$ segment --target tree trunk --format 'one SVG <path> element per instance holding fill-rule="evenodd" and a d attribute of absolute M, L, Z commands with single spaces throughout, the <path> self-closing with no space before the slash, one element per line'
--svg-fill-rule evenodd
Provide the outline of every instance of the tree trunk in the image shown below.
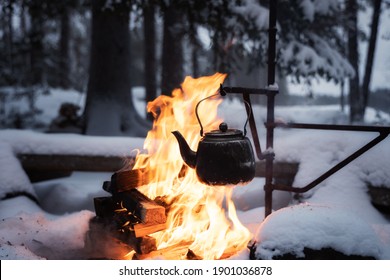
<path fill-rule="evenodd" d="M 42 10 L 41 3 L 39 0 L 31 0 L 29 4 L 29 10 L 31 21 L 31 27 L 29 36 L 30 38 L 30 63 L 31 67 L 30 82 L 33 85 L 42 85 L 44 81 L 44 50 L 43 43 L 44 35 L 43 28 L 44 18 Z"/>
<path fill-rule="evenodd" d="M 200 49 L 198 45 L 197 44 L 193 44 L 192 47 L 191 57 L 192 65 L 192 72 L 194 77 L 199 77 L 200 70 L 198 58 L 199 56 L 199 49 Z"/>
<path fill-rule="evenodd" d="M 224 49 L 223 44 L 225 43 L 222 35 L 220 31 L 216 30 L 214 37 L 212 38 L 213 42 L 212 51 L 213 49 L 213 56 L 214 62 L 213 60 L 214 70 L 215 68 L 217 72 L 225 73 L 229 72 L 229 68 L 227 58 L 227 53 Z"/>
<path fill-rule="evenodd" d="M 340 106 L 341 112 L 344 112 L 345 108 L 345 83 L 343 79 L 340 84 Z"/>
<path fill-rule="evenodd" d="M 138 136 L 145 136 L 149 127 L 145 120 L 141 119 L 135 109 L 131 96 L 130 69 L 129 20 L 130 9 L 126 1 L 116 2 L 109 8 L 105 7 L 106 0 L 92 0 L 92 31 L 90 65 L 86 105 L 84 114 L 86 123 L 85 133 L 91 135 L 98 135 L 113 136 L 117 135 Z"/>
<path fill-rule="evenodd" d="M 20 6 L 21 4 L 20 13 L 20 26 L 21 36 L 22 38 L 26 38 L 28 37 L 27 18 L 26 20 L 28 10 L 26 0 L 22 0 Z M 22 73 L 20 79 L 20 84 L 25 85 L 29 83 L 28 76 L 27 72 L 28 73 L 29 73 L 31 68 L 30 61 L 31 63 L 30 57 L 28 52 L 25 52 L 21 55 L 22 59 L 23 66 L 21 66 Z"/>
<path fill-rule="evenodd" d="M 359 64 L 358 41 L 358 28 L 357 21 L 358 7 L 357 0 L 347 0 L 346 5 L 347 20 L 348 48 L 348 58 L 350 63 L 354 69 L 355 73 L 354 77 L 349 79 L 349 94 L 350 116 L 350 122 L 353 123 L 358 122 L 362 122 L 364 118 L 364 112 L 362 112 L 363 104 L 363 99 L 360 93 L 359 78 Z"/>
<path fill-rule="evenodd" d="M 65 89 L 69 88 L 69 50 L 70 28 L 70 18 L 68 6 L 64 5 L 61 15 L 61 19 L 60 44 L 59 73 L 59 86 Z"/>
<path fill-rule="evenodd" d="M 162 62 L 162 73 L 161 88 L 162 94 L 170 95 L 173 89 L 179 88 L 184 77 L 183 70 L 184 69 L 183 65 L 184 61 L 183 56 L 183 52 L 182 39 L 184 35 L 183 30 L 183 15 L 172 3 L 164 12 L 164 20 L 163 31 L 164 35 L 163 39 Z"/>
<path fill-rule="evenodd" d="M 6 25 L 4 31 L 4 35 L 6 43 L 7 49 L 7 59 L 9 63 L 10 77 L 14 77 L 14 57 L 13 52 L 14 54 L 13 43 L 13 13 L 14 9 L 13 5 L 13 1 L 9 1 L 7 10 L 6 8 L 5 10 L 6 14 L 5 13 L 4 17 L 6 21 Z M 14 82 L 14 79 L 12 79 L 12 82 Z"/>
<path fill-rule="evenodd" d="M 381 10 L 381 6 L 382 0 L 375 0 L 374 5 L 371 26 L 371 30 L 368 49 L 367 52 L 367 56 L 364 75 L 362 87 L 362 93 L 364 105 L 364 109 L 367 107 L 368 103 L 370 89 L 369 88 L 370 84 L 373 65 L 374 61 L 374 57 L 376 46 L 377 37 L 378 31 L 379 21 Z"/>
<path fill-rule="evenodd" d="M 155 9 L 153 5 L 149 5 L 143 9 L 144 17 L 144 60 L 145 68 L 144 72 L 145 90 L 145 99 L 146 103 L 151 101 L 155 99 L 157 94 L 156 81 L 156 42 L 155 19 Z M 153 117 L 151 113 L 147 114 L 147 118 L 152 121 Z"/>

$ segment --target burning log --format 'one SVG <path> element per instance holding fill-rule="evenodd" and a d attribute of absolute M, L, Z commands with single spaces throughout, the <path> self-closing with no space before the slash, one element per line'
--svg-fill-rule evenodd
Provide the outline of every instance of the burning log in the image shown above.
<path fill-rule="evenodd" d="M 186 259 L 189 251 L 188 247 L 190 246 L 191 242 L 181 242 L 181 243 L 157 250 L 151 251 L 152 252 L 142 254 L 138 253 L 133 257 L 136 259 L 140 259 L 138 260 L 146 259 L 150 259 L 163 257 L 164 259 L 169 260 Z"/>
<path fill-rule="evenodd" d="M 141 223 L 139 224 L 134 224 L 133 226 L 133 230 L 136 237 L 141 237 L 166 229 L 167 227 L 166 223 L 160 224 L 145 224 Z"/>
<path fill-rule="evenodd" d="M 117 248 L 120 252 L 121 256 L 113 256 L 108 253 L 112 258 L 124 258 L 123 247 L 129 251 L 133 250 L 139 254 L 146 254 L 152 251 L 156 250 L 156 240 L 148 235 L 166 228 L 166 210 L 164 206 L 158 204 L 140 192 L 136 189 L 119 192 L 114 192 L 112 196 L 108 197 L 98 197 L 94 198 L 94 204 L 96 217 L 90 221 L 90 229 L 87 234 L 86 241 L 86 247 L 88 252 L 92 252 L 96 255 L 102 254 L 107 257 L 107 253 L 106 247 Z M 93 247 L 101 242 L 105 241 L 103 248 L 94 251 Z M 107 190 L 111 187 L 111 182 L 104 182 L 103 189 Z"/>
<path fill-rule="evenodd" d="M 95 197 L 94 200 L 94 206 L 96 214 L 96 216 L 103 218 L 110 218 L 113 216 L 114 210 L 114 203 L 112 197 Z"/>
<path fill-rule="evenodd" d="M 111 177 L 111 182 L 105 182 L 105 186 L 102 187 L 108 192 L 113 193 L 128 191 L 141 186 L 146 185 L 152 182 L 156 173 L 157 169 L 149 168 L 138 168 L 138 169 L 119 171 L 114 173 Z M 183 165 L 178 175 L 179 179 L 180 178 L 184 177 L 187 169 L 187 165 Z M 167 179 L 164 174 L 160 174 L 158 179 L 160 182 Z M 160 169 L 163 166 L 159 166 Z"/>
<path fill-rule="evenodd" d="M 95 211 L 97 216 L 115 224 L 117 230 L 122 230 L 123 228 L 127 228 L 134 233 L 135 238 L 146 236 L 146 235 L 160 231 L 166 228 L 166 223 L 165 208 L 157 204 L 137 191 L 135 191 L 125 197 L 125 198 L 121 197 L 121 202 L 116 202 L 113 197 L 100 197 L 94 198 Z M 127 209 L 124 205 L 130 205 L 132 210 Z M 137 196 L 133 196 L 136 192 Z"/>
<path fill-rule="evenodd" d="M 158 250 L 150 251 L 149 253 L 141 254 L 137 252 L 132 258 L 142 260 L 144 259 L 163 258 L 166 260 L 175 260 L 179 259 L 184 260 L 184 259 L 189 260 L 201 260 L 203 259 L 190 249 L 189 248 L 192 242 L 180 242 L 180 243 L 164 248 Z M 226 259 L 234 255 L 235 251 L 224 252 L 220 259 Z"/>
<path fill-rule="evenodd" d="M 90 229 L 87 235 L 86 246 L 89 252 L 93 248 L 94 244 L 99 244 L 104 240 L 106 246 L 117 248 L 122 246 L 118 243 L 123 243 L 125 248 L 129 247 L 133 250 L 140 254 L 146 254 L 152 251 L 156 250 L 156 240 L 148 235 L 166 228 L 166 211 L 164 207 L 158 204 L 141 193 L 138 190 L 134 189 L 129 191 L 118 193 L 110 197 L 98 197 L 94 198 L 94 202 L 96 217 L 90 221 Z M 104 248 L 92 253 L 97 254 L 106 254 Z M 103 187 L 107 185 L 106 181 Z M 117 259 L 117 256 L 112 257 Z"/>
<path fill-rule="evenodd" d="M 162 224 L 166 222 L 166 217 L 165 208 L 162 206 L 157 204 L 152 200 L 137 190 L 134 189 L 129 191 L 116 194 L 114 198 L 114 201 L 122 206 L 130 213 L 131 213 L 143 223 L 146 224 Z"/>
<path fill-rule="evenodd" d="M 110 193 L 117 192 L 127 191 L 140 186 L 147 185 L 155 172 L 156 171 L 152 169 L 142 168 L 137 169 L 116 172 L 112 175 L 111 180 Z"/>

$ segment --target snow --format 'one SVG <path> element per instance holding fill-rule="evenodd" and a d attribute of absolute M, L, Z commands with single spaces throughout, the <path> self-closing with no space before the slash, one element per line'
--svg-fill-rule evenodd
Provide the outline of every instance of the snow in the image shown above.
<path fill-rule="evenodd" d="M 315 43 L 312 46 L 306 45 L 296 40 L 292 39 L 286 43 L 282 51 L 282 55 L 280 59 L 280 63 L 285 66 L 292 64 L 292 74 L 300 73 L 304 76 L 309 76 L 320 72 L 324 72 L 332 78 L 350 76 L 354 76 L 354 71 L 353 69 L 339 52 L 329 45 L 326 40 L 314 34 L 308 34 L 307 37 Z"/>
<path fill-rule="evenodd" d="M 61 154 L 84 155 L 101 155 L 124 156 L 122 157 L 133 155 L 137 150 L 141 150 L 143 146 L 143 138 L 112 137 L 96 136 L 89 136 L 66 133 L 51 134 L 49 137 L 45 134 L 38 132 L 26 130 L 19 130 L 9 129 L 0 131 L 0 141 L 3 143 L 7 143 L 11 146 L 14 153 L 19 154 Z"/>
<path fill-rule="evenodd" d="M 386 139 L 379 144 L 310 191 L 299 196 L 295 196 L 289 192 L 277 191 L 273 192 L 273 212 L 264 221 L 264 178 L 255 178 L 249 185 L 234 187 L 233 198 L 241 221 L 251 232 L 256 243 L 256 257 L 269 260 L 278 254 L 291 253 L 302 256 L 304 247 L 313 249 L 332 248 L 342 253 L 373 257 L 377 259 L 390 260 L 390 218 L 372 206 L 367 190 L 367 185 L 390 187 L 390 139 Z M 69 177 L 35 183 L 30 182 L 16 157 L 18 153 L 105 155 L 127 156 L 142 148 L 144 142 L 142 138 L 84 136 L 73 134 L 46 134 L 35 131 L 9 129 L 0 131 L 0 194 L 2 199 L 11 192 L 26 192 L 38 199 L 39 204 L 24 196 L 0 200 L 0 259 L 83 259 L 84 236 L 88 228 L 89 219 L 94 216 L 93 198 L 107 195 L 102 189 L 102 183 L 110 178 L 111 173 L 99 172 L 75 172 Z M 300 163 L 298 172 L 294 180 L 294 187 L 303 187 L 341 160 L 376 136 L 376 133 L 301 130 L 297 129 L 276 129 L 274 149 L 276 160 Z M 303 105 L 291 107 L 275 107 L 276 118 L 284 122 L 344 123 L 348 112 L 342 113 L 337 106 L 317 106 Z M 226 99 L 220 106 L 218 114 L 232 127 L 242 128 L 246 118 L 243 105 L 237 100 Z M 390 115 L 369 108 L 365 123 L 371 125 L 377 124 L 390 125 Z M 263 125 L 266 115 L 266 109 L 258 104 L 253 107 L 263 150 L 265 142 L 265 130 Z M 234 255 L 232 259 L 249 259 L 248 249 Z M 145 104 L 137 103 L 136 108 L 142 112 Z"/>
<path fill-rule="evenodd" d="M 7 143 L 0 142 L 0 179 L 0 198 L 4 198 L 7 194 L 27 192 L 33 196 L 35 196 L 32 186 L 20 163 L 12 151 L 11 146 Z"/>
<path fill-rule="evenodd" d="M 383 9 L 380 19 L 380 24 L 378 32 L 377 44 L 370 87 L 374 91 L 380 89 L 387 88 L 390 73 L 389 68 L 390 59 L 388 50 L 390 47 L 389 33 L 390 19 L 390 11 L 386 9 Z M 327 81 L 324 79 L 318 79 L 312 81 L 310 88 L 312 92 L 321 94 L 325 93 L 340 96 L 340 84 L 337 84 L 332 81 Z M 302 0 L 300 5 L 307 5 L 303 10 L 307 9 L 308 13 L 304 16 L 309 19 L 314 11 L 313 5 L 317 9 L 323 9 L 318 14 L 325 14 L 332 10 L 328 9 L 325 9 L 328 4 L 330 8 L 334 7 L 333 2 L 337 5 L 337 1 L 322 1 L 318 0 L 314 5 L 313 1 Z M 368 7 L 364 11 L 360 11 L 358 16 L 359 26 L 367 35 L 369 31 L 371 22 L 372 8 Z M 367 40 L 359 42 L 360 64 L 360 77 L 363 77 L 365 66 L 368 44 Z M 290 82 L 289 85 L 290 92 L 296 94 L 307 94 L 307 90 L 299 83 Z M 323 4 L 324 9 L 320 8 Z"/>
<path fill-rule="evenodd" d="M 256 1 L 252 0 L 246 0 L 244 1 L 243 1 L 241 6 L 233 7 L 233 11 L 242 16 L 248 20 L 248 22 L 253 22 L 256 27 L 260 30 L 264 30 L 268 28 L 269 22 L 269 10 L 259 5 Z"/>
<path fill-rule="evenodd" d="M 83 107 L 85 95 L 73 90 L 67 90 L 52 88 L 49 89 L 33 88 L 28 89 L 24 88 L 3 87 L 1 91 L 7 92 L 6 100 L 3 103 L 8 105 L 4 107 L 4 112 L 1 113 L 8 116 L 13 111 L 19 113 L 20 115 L 27 114 L 35 109 L 51 108 L 42 110 L 34 116 L 34 122 L 47 126 L 58 114 L 58 112 L 62 103 L 67 102 Z M 26 95 L 18 96 L 17 92 L 23 92 L 27 90 L 31 95 Z M 35 106 L 32 107 L 29 98 L 35 100 Z"/>
<path fill-rule="evenodd" d="M 93 217 L 93 213 L 85 210 L 75 213 L 58 217 L 51 217 L 46 215 L 37 209 L 30 208 L 25 210 L 29 212 L 20 211 L 17 215 L 2 219 L 2 225 L 0 229 L 1 239 L 0 255 L 1 259 L 7 259 L 11 258 L 20 259 L 38 258 L 53 259 L 59 259 L 70 258 L 75 255 L 79 257 L 78 251 L 83 248 L 84 242 L 84 236 L 88 226 L 89 219 Z M 14 201 L 24 205 L 30 203 L 27 201 L 23 201 L 22 198 L 18 198 Z M 9 245 L 3 248 L 3 244 Z"/>
<path fill-rule="evenodd" d="M 337 9 L 339 5 L 339 1 L 337 0 L 330 0 L 326 1 L 316 0 L 301 0 L 299 4 L 303 10 L 304 18 L 308 19 L 311 23 L 314 19 L 316 13 L 321 15 L 325 15 L 329 14 L 333 10 L 337 10 Z"/>
<path fill-rule="evenodd" d="M 259 258 L 266 259 L 270 259 L 274 256 L 290 253 L 294 254 L 298 257 L 304 257 L 303 250 L 305 246 L 312 249 L 333 248 L 347 255 L 357 255 L 374 257 L 380 259 L 382 252 L 381 243 L 372 227 L 355 213 L 347 210 L 341 210 L 327 205 L 305 203 L 288 207 L 280 210 L 272 215 L 263 223 L 260 226 L 257 238 L 260 242 L 256 252 Z"/>

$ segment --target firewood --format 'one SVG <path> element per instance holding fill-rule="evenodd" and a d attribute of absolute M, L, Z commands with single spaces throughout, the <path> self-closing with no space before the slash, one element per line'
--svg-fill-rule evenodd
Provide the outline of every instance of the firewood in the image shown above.
<path fill-rule="evenodd" d="M 181 243 L 177 244 L 164 248 L 157 250 L 155 250 L 145 254 L 142 254 L 138 253 L 134 255 L 134 259 L 138 259 L 140 260 L 147 259 L 151 259 L 162 258 L 168 260 L 177 260 L 186 259 L 189 250 L 188 248 L 191 243 L 192 242 L 179 242 Z"/>
<path fill-rule="evenodd" d="M 103 191 L 104 190 L 111 193 L 111 185 L 112 185 L 110 181 L 104 181 L 103 184 L 102 189 L 103 187 Z"/>
<path fill-rule="evenodd" d="M 162 257 L 167 260 L 176 260 L 181 259 L 194 260 L 198 260 L 203 259 L 188 247 L 193 243 L 190 241 L 184 241 L 177 244 L 171 246 L 156 250 L 150 252 L 146 254 L 141 254 L 137 253 L 133 258 L 140 259 L 153 259 Z M 219 259 L 221 260 L 228 259 L 238 252 L 235 248 L 227 248 Z"/>
<path fill-rule="evenodd" d="M 128 191 L 138 187 L 146 185 L 152 182 L 154 177 L 156 173 L 157 168 L 163 168 L 169 165 L 167 164 L 152 168 L 141 168 L 130 170 L 125 170 L 116 172 L 111 176 L 111 180 L 110 185 L 106 184 L 106 191 L 112 193 Z M 183 165 L 178 175 L 179 178 L 184 177 L 187 167 L 186 165 Z M 164 173 L 159 175 L 158 179 L 160 182 L 167 179 L 167 175 Z"/>
<path fill-rule="evenodd" d="M 127 213 L 123 212 L 119 213 L 115 213 L 111 218 L 110 221 L 116 225 L 117 229 L 117 230 L 121 230 L 126 229 L 133 232 L 136 238 L 140 237 L 160 231 L 166 229 L 167 226 L 166 223 L 154 223 L 150 224 L 143 223 L 136 217 Z"/>
<path fill-rule="evenodd" d="M 156 223 L 154 219 L 151 223 L 143 222 L 141 218 L 137 216 L 134 212 L 129 211 L 128 209 L 123 206 L 123 203 L 114 202 L 114 199 L 111 197 L 95 197 L 94 200 L 96 214 L 98 218 L 102 218 L 106 224 L 111 224 L 113 228 L 119 231 L 123 229 L 127 229 L 133 232 L 136 238 L 160 231 L 166 228 L 166 223 Z M 164 221 L 167 219 L 163 219 Z"/>
<path fill-rule="evenodd" d="M 111 177 L 111 185 L 109 189 L 111 193 L 118 192 L 126 191 L 148 184 L 150 180 L 149 178 L 154 174 L 155 170 L 143 168 L 128 170 L 115 172 Z"/>
<path fill-rule="evenodd" d="M 148 224 L 140 223 L 138 224 L 134 224 L 133 227 L 134 233 L 136 237 L 142 237 L 146 235 L 150 234 L 166 229 L 167 227 L 166 223 L 160 224 Z"/>
<path fill-rule="evenodd" d="M 157 249 L 156 242 L 155 238 L 149 236 L 145 236 L 141 238 L 137 238 L 136 246 L 135 251 L 138 253 L 142 254 L 146 254 L 156 250 Z"/>
<path fill-rule="evenodd" d="M 111 217 L 114 213 L 114 202 L 112 198 L 113 197 L 95 197 L 94 200 L 94 206 L 96 214 L 99 217 Z"/>
<path fill-rule="evenodd" d="M 120 204 L 131 213 L 135 216 L 138 217 L 141 222 L 145 224 L 161 224 L 166 222 L 166 217 L 165 208 L 162 206 L 157 204 L 152 200 L 134 188 L 133 190 L 128 191 L 119 193 L 114 196 L 114 201 Z"/>
<path fill-rule="evenodd" d="M 144 223 L 136 216 L 127 211 L 115 212 L 115 210 L 112 216 L 111 215 L 110 221 L 116 224 L 118 230 L 125 229 L 132 231 L 137 238 L 163 230 L 167 227 L 166 223 Z"/>
<path fill-rule="evenodd" d="M 111 217 L 110 221 L 116 225 L 117 230 L 121 230 L 126 229 L 134 233 L 135 237 L 142 237 L 146 235 L 150 234 L 166 229 L 167 227 L 166 223 L 143 223 L 137 218 L 124 212 L 122 213 L 116 213 Z"/>

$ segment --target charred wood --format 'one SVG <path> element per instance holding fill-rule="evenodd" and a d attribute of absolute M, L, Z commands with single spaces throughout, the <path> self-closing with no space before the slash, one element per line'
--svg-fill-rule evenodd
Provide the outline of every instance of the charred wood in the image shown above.
<path fill-rule="evenodd" d="M 158 181 L 160 182 L 165 181 L 168 177 L 166 173 L 160 173 L 158 178 L 156 178 L 157 168 L 153 168 L 147 167 L 149 168 L 141 168 L 130 170 L 126 170 L 115 172 L 111 177 L 111 183 L 107 187 L 106 191 L 112 193 L 128 191 L 138 187 L 146 185 L 152 182 Z M 184 177 L 187 169 L 187 165 L 183 165 L 183 166 L 178 175 L 179 179 L 180 178 Z M 168 164 L 164 165 L 158 166 L 158 168 L 164 168 L 164 166 L 168 166 Z"/>
<path fill-rule="evenodd" d="M 136 191 L 137 197 L 143 199 L 136 202 L 137 198 L 133 196 L 131 202 L 127 198 L 125 203 L 122 194 L 121 199 L 116 199 L 112 197 L 98 197 L 94 198 L 94 204 L 96 215 L 97 217 L 105 219 L 105 223 L 112 223 L 115 228 L 120 231 L 126 229 L 133 232 L 134 236 L 138 238 L 162 230 L 166 228 L 166 223 L 165 208 L 155 203 L 149 199 L 145 199 L 145 196 Z M 131 206 L 130 210 L 123 205 Z"/>
<path fill-rule="evenodd" d="M 127 211 L 139 219 L 141 223 L 150 224 L 161 224 L 166 222 L 166 215 L 164 206 L 159 205 L 149 198 L 137 190 L 134 189 L 129 191 L 116 194 L 113 198 L 115 203 L 123 208 L 127 209 Z"/>
<path fill-rule="evenodd" d="M 94 200 L 94 205 L 96 216 L 103 218 L 109 218 L 113 216 L 114 212 L 114 202 L 112 198 L 113 197 L 95 197 Z"/>

